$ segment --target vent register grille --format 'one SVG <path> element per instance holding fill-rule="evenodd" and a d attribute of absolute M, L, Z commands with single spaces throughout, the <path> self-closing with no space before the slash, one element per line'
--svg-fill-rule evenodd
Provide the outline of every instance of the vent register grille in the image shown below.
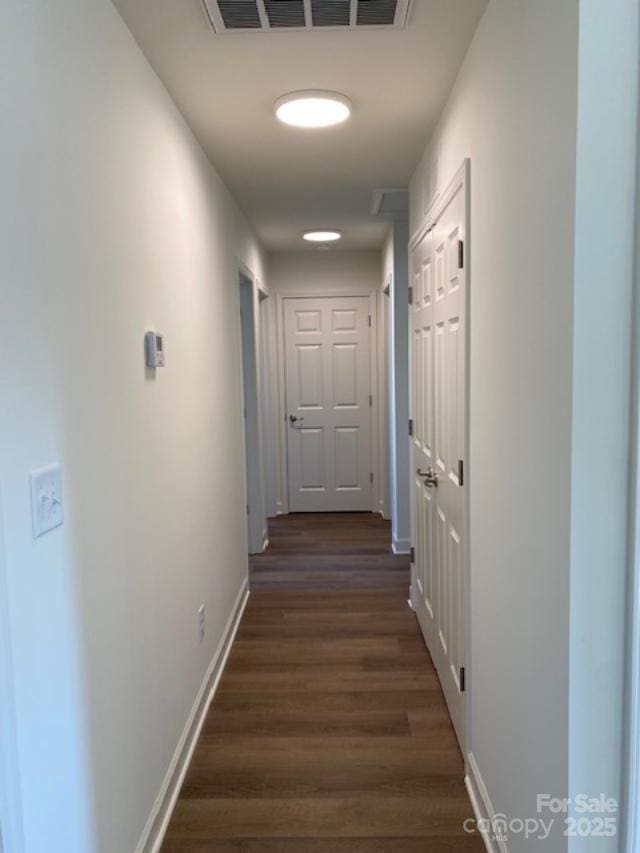
<path fill-rule="evenodd" d="M 406 26 L 412 0 L 202 0 L 209 22 L 217 33 L 323 29 L 402 28 Z"/>

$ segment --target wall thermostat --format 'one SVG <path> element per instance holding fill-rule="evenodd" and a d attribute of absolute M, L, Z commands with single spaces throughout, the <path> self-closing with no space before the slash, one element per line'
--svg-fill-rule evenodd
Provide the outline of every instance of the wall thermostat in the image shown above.
<path fill-rule="evenodd" d="M 156 368 L 165 366 L 164 340 L 162 335 L 152 331 L 148 331 L 145 336 L 145 340 L 146 362 L 148 367 L 152 368 Z"/>

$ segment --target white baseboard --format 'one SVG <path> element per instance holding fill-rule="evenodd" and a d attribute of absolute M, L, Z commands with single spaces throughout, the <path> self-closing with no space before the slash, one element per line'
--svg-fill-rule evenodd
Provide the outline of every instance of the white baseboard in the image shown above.
<path fill-rule="evenodd" d="M 397 539 L 394 537 L 392 541 L 392 550 L 394 554 L 399 555 L 406 555 L 410 553 L 411 543 L 411 539 Z"/>
<path fill-rule="evenodd" d="M 201 730 L 224 668 L 249 596 L 248 579 L 244 579 L 222 636 L 197 695 L 167 772 L 136 849 L 136 853 L 158 853 L 162 844 L 188 768 L 194 752 Z"/>
<path fill-rule="evenodd" d="M 496 840 L 490 832 L 485 828 L 492 821 L 496 814 L 492 804 L 485 784 L 480 772 L 477 762 L 473 753 L 469 752 L 467 758 L 467 768 L 468 772 L 465 778 L 465 783 L 476 819 L 479 823 L 480 833 L 483 839 L 487 853 L 509 853 L 506 843 L 502 840 Z"/>

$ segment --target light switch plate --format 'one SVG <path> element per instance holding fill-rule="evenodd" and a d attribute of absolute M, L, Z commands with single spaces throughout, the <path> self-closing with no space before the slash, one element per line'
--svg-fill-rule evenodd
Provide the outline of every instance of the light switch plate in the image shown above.
<path fill-rule="evenodd" d="M 59 465 L 52 465 L 30 472 L 30 481 L 32 517 L 34 539 L 59 526 L 63 523 L 63 511 L 61 471 Z"/>

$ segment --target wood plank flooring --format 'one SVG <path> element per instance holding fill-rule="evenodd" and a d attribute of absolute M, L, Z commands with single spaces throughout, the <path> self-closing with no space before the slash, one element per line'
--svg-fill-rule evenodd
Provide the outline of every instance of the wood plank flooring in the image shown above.
<path fill-rule="evenodd" d="M 447 853 L 485 850 L 480 838 L 464 834 L 463 823 L 472 813 L 463 781 L 463 763 L 434 670 L 407 599 L 409 579 L 408 558 L 391 555 L 389 524 L 370 514 L 287 515 L 270 523 L 270 549 L 251 561 L 251 594 L 229 661 L 205 724 L 165 839 L 162 853 Z"/>

